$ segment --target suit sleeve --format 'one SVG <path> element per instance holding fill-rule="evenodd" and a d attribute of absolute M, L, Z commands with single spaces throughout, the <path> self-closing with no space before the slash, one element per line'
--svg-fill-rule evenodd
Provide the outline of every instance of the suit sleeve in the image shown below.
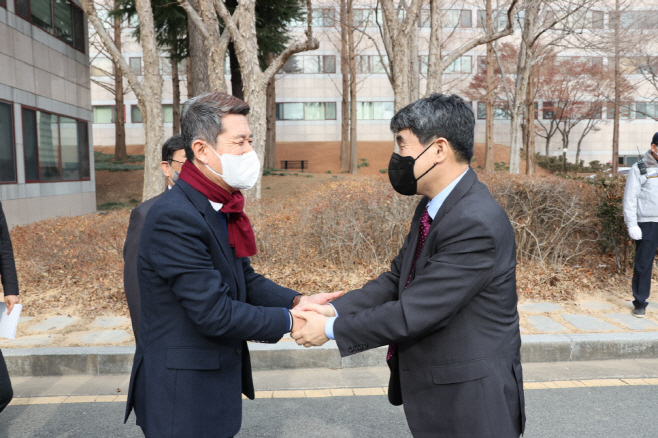
<path fill-rule="evenodd" d="M 0 203 L 0 270 L 1 282 L 3 287 L 4 295 L 19 295 L 17 274 L 15 264 L 13 249 L 6 219 Z"/>
<path fill-rule="evenodd" d="M 204 336 L 244 340 L 277 341 L 288 331 L 289 315 L 280 308 L 258 307 L 229 298 L 229 286 L 223 281 L 220 272 L 214 268 L 213 261 L 207 244 L 213 237 L 205 222 L 200 218 L 183 209 L 169 209 L 165 212 L 151 208 L 146 223 L 152 226 L 152 232 L 142 234 L 140 256 L 145 256 L 149 260 L 151 268 L 168 284 L 188 316 Z"/>
<path fill-rule="evenodd" d="M 435 244 L 441 246 L 432 250 L 430 258 L 421 258 L 417 261 L 415 278 L 397 301 L 391 301 L 357 313 L 344 315 L 339 313 L 334 325 L 335 336 L 341 355 L 345 356 L 360 351 L 419 337 L 438 330 L 447 325 L 453 317 L 490 283 L 494 276 L 496 259 L 496 243 L 493 234 L 485 220 L 476 218 L 463 218 L 455 223 L 450 234 Z M 351 348 L 359 345 L 359 349 Z"/>
<path fill-rule="evenodd" d="M 124 289 L 131 313 L 131 320 L 132 318 L 134 332 L 138 331 L 140 315 L 137 312 L 137 306 L 139 302 L 139 287 L 137 271 L 137 258 L 139 246 L 139 242 L 145 218 L 143 210 L 138 207 L 133 209 L 130 216 L 129 225 L 123 250 L 124 266 Z"/>
<path fill-rule="evenodd" d="M 281 286 L 259 274 L 255 272 L 248 257 L 242 259 L 243 270 L 245 278 L 247 290 L 247 303 L 258 306 L 273 307 L 282 307 L 290 309 L 294 298 L 300 294 L 294 290 Z"/>

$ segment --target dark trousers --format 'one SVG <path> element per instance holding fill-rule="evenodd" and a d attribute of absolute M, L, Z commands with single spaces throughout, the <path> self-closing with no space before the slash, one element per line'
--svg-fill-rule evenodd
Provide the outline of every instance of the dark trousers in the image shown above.
<path fill-rule="evenodd" d="M 9 404 L 13 397 L 13 391 L 7 368 L 1 350 L 0 353 L 0 412 L 2 412 L 8 404 Z"/>
<path fill-rule="evenodd" d="M 634 272 L 632 282 L 632 289 L 635 300 L 633 301 L 634 307 L 645 307 L 648 305 L 647 300 L 650 294 L 653 263 L 658 249 L 658 223 L 654 222 L 647 222 L 643 223 L 637 223 L 642 231 L 642 239 L 636 241 L 636 250 Z"/>

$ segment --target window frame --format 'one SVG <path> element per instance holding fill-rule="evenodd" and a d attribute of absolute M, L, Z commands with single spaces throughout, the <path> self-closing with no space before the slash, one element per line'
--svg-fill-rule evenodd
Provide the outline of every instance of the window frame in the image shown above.
<path fill-rule="evenodd" d="M 6 9 L 8 9 L 7 4 L 7 0 L 0 0 L 0 7 L 2 7 Z"/>
<path fill-rule="evenodd" d="M 28 7 L 28 13 L 29 17 L 26 17 L 19 13 L 15 5 L 15 14 L 19 17 L 27 21 L 32 25 L 42 30 L 72 48 L 84 54 L 87 54 L 87 49 L 88 41 L 85 42 L 84 47 L 80 48 L 75 46 L 75 30 L 76 28 L 75 17 L 72 10 L 73 36 L 72 34 L 73 42 L 72 44 L 56 35 L 55 28 L 55 15 L 54 0 L 49 0 L 51 5 L 51 12 L 52 28 L 47 29 L 36 24 L 32 21 L 32 8 L 31 6 L 32 0 L 26 0 Z M 81 23 L 84 32 L 86 25 L 87 17 L 83 10 L 70 0 L 66 0 L 70 7 L 82 12 L 83 19 Z"/>
<path fill-rule="evenodd" d="M 16 129 L 15 125 L 14 104 L 13 102 L 1 99 L 0 98 L 0 103 L 5 103 L 10 105 L 11 122 L 12 136 L 12 140 L 14 168 L 14 181 L 0 181 L 0 185 L 7 184 L 18 184 L 17 164 L 16 143 Z"/>
<path fill-rule="evenodd" d="M 93 105 L 92 108 L 92 117 L 94 117 L 94 108 L 99 107 L 111 107 L 113 110 L 112 121 L 108 123 L 102 123 L 98 122 L 97 124 L 93 119 L 91 123 L 97 125 L 114 125 L 116 122 L 116 105 Z M 125 106 L 126 106 L 124 103 L 124 124 L 126 121 L 126 115 Z M 62 117 L 66 117 L 68 116 L 64 116 Z"/>
<path fill-rule="evenodd" d="M 86 120 L 36 108 L 28 105 L 21 105 L 21 130 L 24 131 L 24 122 L 22 114 L 24 109 L 50 114 L 58 117 L 58 123 L 59 159 L 58 166 L 62 179 L 50 181 L 34 180 L 28 180 L 26 175 L 28 175 L 26 162 L 24 157 L 23 162 L 25 174 L 25 183 L 28 184 L 38 183 L 40 184 L 69 182 L 90 181 L 92 172 L 91 165 L 91 161 L 92 151 L 88 151 L 88 163 L 89 167 L 88 171 L 89 177 L 76 179 L 77 180 L 64 180 L 63 177 L 62 160 L 61 129 L 59 117 L 63 117 L 74 120 L 78 123 L 85 123 L 87 128 L 86 140 L 87 148 L 91 145 L 90 140 L 90 132 L 89 125 L 94 123 Z M 40 169 L 39 146 L 39 134 L 38 129 L 35 134 L 37 143 L 37 153 L 36 157 L 37 163 L 37 169 Z M 79 161 L 79 173 L 82 174 L 81 164 Z M 78 156 L 80 153 L 79 144 L 78 146 Z"/>
<path fill-rule="evenodd" d="M 275 105 L 294 104 L 301 104 L 302 106 L 303 118 L 299 119 L 281 119 L 277 117 L 278 111 L 275 111 L 276 122 L 312 122 L 333 121 L 337 120 L 338 104 L 334 101 L 321 101 L 317 102 L 276 102 Z M 310 103 L 319 103 L 323 104 L 325 117 L 324 119 L 306 119 L 306 104 Z M 327 110 L 327 104 L 334 104 L 334 118 L 326 118 Z M 285 111 L 284 114 L 285 118 Z"/>

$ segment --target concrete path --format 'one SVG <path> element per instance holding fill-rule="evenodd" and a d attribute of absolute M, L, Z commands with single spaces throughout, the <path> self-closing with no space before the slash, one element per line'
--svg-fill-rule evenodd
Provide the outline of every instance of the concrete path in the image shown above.
<path fill-rule="evenodd" d="M 525 302 L 519 305 L 522 331 L 522 356 L 524 363 L 543 362 L 658 358 L 658 305 L 650 305 L 644 319 L 632 317 L 630 302 L 613 299 L 609 301 L 595 301 L 579 303 Z M 0 346 L 12 376 L 49 376 L 82 374 L 101 375 L 130 373 L 134 351 L 134 342 L 129 318 L 109 315 L 91 320 L 83 320 L 65 315 L 48 318 L 21 318 L 16 340 L 0 340 Z M 356 355 L 341 359 L 334 341 L 330 341 L 322 347 L 307 349 L 298 346 L 287 335 L 277 344 L 250 343 L 252 365 L 255 370 L 273 370 L 307 368 L 349 368 L 385 366 L 385 346 Z M 76 347 L 59 347 L 64 339 Z"/>

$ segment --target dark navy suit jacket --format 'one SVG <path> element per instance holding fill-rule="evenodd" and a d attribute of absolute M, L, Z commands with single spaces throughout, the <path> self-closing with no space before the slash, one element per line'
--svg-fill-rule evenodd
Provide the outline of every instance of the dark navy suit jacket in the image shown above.
<path fill-rule="evenodd" d="M 491 196 L 486 186 L 479 181 L 474 171 L 470 168 L 444 202 L 434 218 L 412 274 L 412 267 L 418 240 L 420 218 L 430 200 L 425 197 L 420 201 L 410 227 L 410 231 L 399 254 L 392 262 L 391 269 L 357 290 L 348 293 L 333 302 L 339 316 L 335 321 L 334 332 L 341 356 L 347 356 L 384 345 L 398 343 L 397 354 L 392 364 L 388 396 L 392 404 L 402 404 L 413 436 L 419 438 L 518 438 L 524 429 L 525 417 L 520 346 L 519 316 L 517 310 L 515 237 L 507 213 Z"/>
<path fill-rule="evenodd" d="M 253 400 L 254 392 L 246 340 L 277 342 L 289 329 L 289 314 L 281 308 L 290 308 L 297 293 L 282 287 L 254 272 L 248 258 L 237 258 L 230 246 L 226 230 L 206 197 L 180 179 L 175 186 L 161 197 L 149 210 L 143 227 L 138 254 L 138 271 L 141 300 L 141 320 L 126 410 L 126 419 L 134 406 L 138 424 L 142 427 L 147 437 L 165 438 L 170 437 L 231 437 L 239 431 L 241 422 L 241 392 Z"/>

